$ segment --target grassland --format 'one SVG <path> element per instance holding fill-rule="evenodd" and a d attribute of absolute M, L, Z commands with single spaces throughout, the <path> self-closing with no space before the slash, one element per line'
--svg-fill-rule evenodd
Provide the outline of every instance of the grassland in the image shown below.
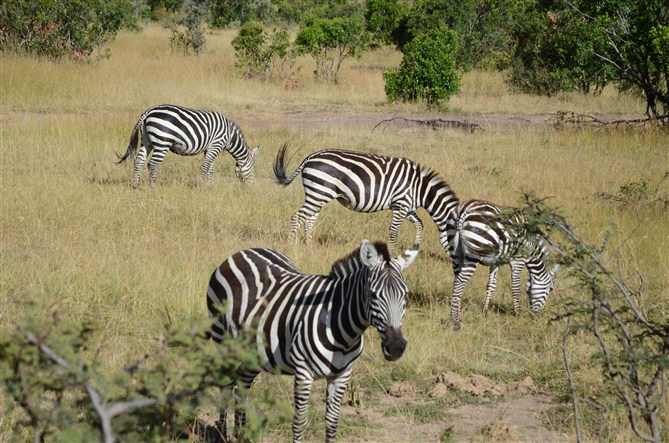
<path fill-rule="evenodd" d="M 323 147 L 346 148 L 411 158 L 440 172 L 461 198 L 483 198 L 505 204 L 517 203 L 520 191 L 549 197 L 588 243 L 600 244 L 611 225 L 617 228 L 607 251 L 619 251 L 621 275 L 633 282 L 639 269 L 644 275 L 644 309 L 669 318 L 669 226 L 666 207 L 651 200 L 669 197 L 668 181 L 660 182 L 669 167 L 667 132 L 562 130 L 542 129 L 533 131 L 487 130 L 474 133 L 420 128 L 380 130 L 347 123 L 359 116 L 378 116 L 379 121 L 390 116 L 499 115 L 508 117 L 550 114 L 560 110 L 621 116 L 643 112 L 642 101 L 607 90 L 597 98 L 572 95 L 543 98 L 508 93 L 500 74 L 466 72 L 461 90 L 443 110 L 430 110 L 421 105 L 385 103 L 381 72 L 400 63 L 400 54 L 384 49 L 345 63 L 339 85 L 323 85 L 313 80 L 311 59 L 298 60 L 297 89 L 288 90 L 281 84 L 238 79 L 233 71 L 232 30 L 208 36 L 206 53 L 194 58 L 169 50 L 167 32 L 151 26 L 139 33 L 121 33 L 111 48 L 112 58 L 96 64 L 53 62 L 0 55 L 0 154 L 1 204 L 0 321 L 6 326 L 24 314 L 15 300 L 29 295 L 41 298 L 44 311 L 57 304 L 64 320 L 95 316 L 105 327 L 99 343 L 101 365 L 111 372 L 154 346 L 168 315 L 183 322 L 205 317 L 205 289 L 212 270 L 230 254 L 244 247 L 263 246 L 282 250 L 306 273 L 327 273 L 332 262 L 354 249 L 363 238 L 387 239 L 390 213 L 358 214 L 334 204 L 324 209 L 316 227 L 314 248 L 286 243 L 290 217 L 303 201 L 299 182 L 283 189 L 274 184 L 270 165 L 280 145 L 289 140 L 298 158 Z M 454 333 L 448 323 L 452 274 L 447 256 L 438 244 L 436 229 L 425 212 L 424 250 L 406 276 L 412 294 L 404 330 L 410 346 L 400 362 L 383 363 L 376 336 L 369 331 L 365 353 L 355 370 L 354 383 L 371 393 L 366 408 L 377 408 L 410 429 L 435 414 L 434 407 L 420 406 L 428 418 L 399 406 L 390 411 L 372 399 L 394 381 L 415 381 L 419 398 L 425 396 L 441 372 L 478 373 L 503 382 L 518 381 L 529 374 L 540 389 L 564 400 L 568 392 L 561 354 L 562 325 L 548 321 L 562 310 L 565 301 L 583 294 L 564 270 L 544 312 L 533 316 L 525 306 L 519 319 L 511 315 L 509 271 L 502 269 L 492 311 L 486 318 L 481 313 L 487 271 L 481 268 L 467 288 L 463 302 L 463 331 Z M 195 187 L 200 159 L 168 156 L 159 171 L 159 186 L 130 189 L 131 166 L 115 164 L 115 152 L 125 151 L 132 126 L 145 107 L 164 102 L 219 110 L 239 123 L 251 145 L 261 145 L 255 184 L 246 188 L 235 180 L 229 155 L 217 159 L 214 187 Z M 571 360 L 581 389 L 594 395 L 607 389 L 592 361 L 593 346 L 584 336 L 573 342 Z M 349 417 L 342 426 L 342 438 L 391 441 L 392 435 Z M 618 195 L 623 184 L 649 181 L 650 199 L 624 204 L 602 197 L 603 193 Z M 602 437 L 609 441 L 628 441 L 634 438 L 619 410 L 606 417 Z M 14 426 L 20 415 L 0 394 L 0 441 L 15 441 Z M 286 124 L 286 114 L 318 112 L 329 118 L 298 128 Z M 317 442 L 323 438 L 322 403 L 316 401 L 309 438 Z M 571 422 L 567 412 L 543 423 L 558 433 L 572 435 Z M 259 382 L 275 384 L 277 393 L 287 399 L 291 397 L 291 380 L 266 377 Z M 414 235 L 412 224 L 404 223 L 399 244 L 408 246 Z M 288 440 L 289 424 L 271 433 L 271 439 Z M 660 415 L 669 424 L 669 408 L 666 398 Z M 589 426 L 587 438 L 596 439 Z"/>

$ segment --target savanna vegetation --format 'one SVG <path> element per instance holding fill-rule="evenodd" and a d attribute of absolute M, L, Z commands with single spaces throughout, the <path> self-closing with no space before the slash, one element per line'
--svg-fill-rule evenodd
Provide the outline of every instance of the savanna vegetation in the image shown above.
<path fill-rule="evenodd" d="M 198 441 L 198 425 L 216 417 L 221 401 L 213 383 L 203 386 L 207 398 L 195 404 L 171 408 L 170 395 L 188 391 L 191 375 L 206 376 L 222 358 L 214 353 L 196 372 L 198 354 L 185 352 L 206 317 L 205 290 L 211 272 L 225 257 L 244 247 L 265 246 L 283 251 L 306 273 L 327 273 L 332 262 L 353 250 L 363 238 L 387 239 L 390 213 L 358 214 L 335 205 L 327 206 L 318 221 L 313 249 L 286 243 L 290 217 L 303 201 L 299 183 L 284 189 L 274 183 L 271 168 L 275 152 L 288 140 L 299 158 L 322 148 L 343 148 L 407 157 L 437 170 L 461 198 L 481 198 L 504 204 L 522 204 L 523 192 L 546 198 L 586 244 L 598 246 L 595 257 L 630 287 L 643 317 L 661 325 L 669 316 L 668 135 L 660 129 L 553 129 L 549 124 L 523 131 L 504 123 L 565 111 L 621 117 L 644 112 L 648 100 L 635 94 L 620 94 L 608 83 L 591 96 L 564 87 L 544 97 L 509 91 L 503 74 L 477 68 L 461 72 L 459 90 L 436 109 L 423 102 L 387 101 L 383 73 L 401 66 L 404 54 L 390 45 L 369 50 L 341 65 L 334 85 L 313 77 L 313 61 L 307 53 L 290 60 L 292 76 L 274 81 L 238 74 L 233 43 L 237 29 L 210 31 L 197 57 L 170 45 L 171 30 L 151 24 L 140 32 L 120 31 L 109 48 L 111 57 L 94 63 L 2 53 L 0 62 L 1 164 L 0 233 L 2 240 L 0 287 L 3 363 L 1 376 L 17 389 L 0 393 L 0 441 L 25 441 L 32 438 L 31 418 L 15 400 L 33 378 L 4 364 L 21 353 L 10 345 L 32 348 L 41 341 L 25 335 L 27 317 L 39 323 L 44 337 L 59 330 L 59 343 L 73 350 L 67 357 L 85 362 L 61 382 L 62 371 L 42 362 L 50 387 L 47 396 L 35 396 L 40 411 L 53 421 L 48 439 L 97 438 L 99 428 L 83 434 L 73 423 L 98 422 L 78 393 L 65 389 L 88 381 L 111 399 L 131 395 L 117 387 L 129 380 L 160 406 L 146 417 L 126 418 L 127 440 L 182 438 Z M 585 399 L 580 405 L 580 439 L 628 442 L 637 437 L 602 370 L 601 349 L 583 321 L 592 289 L 580 274 L 563 267 L 544 311 L 533 315 L 526 306 L 518 319 L 511 314 L 509 274 L 503 267 L 490 313 L 481 316 L 487 271 L 481 268 L 467 288 L 463 302 L 463 330 L 454 333 L 448 322 L 452 284 L 451 264 L 426 213 L 420 212 L 426 226 L 423 251 L 406 276 L 411 292 L 404 328 L 409 347 L 402 360 L 384 363 L 375 333 L 366 335 L 366 351 L 354 370 L 353 387 L 366 395 L 356 408 L 375 411 L 402 427 L 384 427 L 362 415 L 348 414 L 340 425 L 341 440 L 416 440 L 419 425 L 431 421 L 442 427 L 436 435 L 448 435 L 450 407 L 480 401 L 454 392 L 439 400 L 427 397 L 442 371 L 484 375 L 500 382 L 514 382 L 530 375 L 539 388 L 555 397 L 556 406 L 541 417 L 543 427 L 574 439 L 573 394 Z M 142 110 L 160 102 L 215 109 L 239 123 L 251 145 L 261 145 L 254 185 L 244 186 L 235 179 L 230 156 L 219 157 L 213 187 L 196 186 L 200 158 L 167 157 L 161 168 L 159 186 L 130 188 L 131 166 L 117 166 L 114 153 L 125 151 L 131 129 Z M 268 441 L 290 439 L 291 378 L 262 376 L 251 394 L 260 413 L 257 426 Z M 444 114 L 486 116 L 494 122 L 475 133 L 361 124 L 395 116 L 437 118 Z M 315 388 L 308 440 L 323 440 L 322 397 Z M 383 397 L 394 382 L 414 382 L 419 404 Z M 657 415 L 662 439 L 668 440 L 669 402 L 665 391 Z M 141 365 L 146 355 L 164 358 L 133 379 L 123 369 Z M 566 321 L 573 330 L 567 350 L 571 379 L 566 376 L 563 346 Z M 399 245 L 407 247 L 414 236 L 413 225 L 404 223 Z M 55 406 L 61 403 L 75 408 L 61 414 Z M 474 439 L 489 439 L 483 430 L 474 430 Z M 647 377 L 652 369 L 644 366 L 638 376 Z M 589 255 L 572 248 L 579 260 Z M 26 351 L 25 360 L 41 358 Z"/>

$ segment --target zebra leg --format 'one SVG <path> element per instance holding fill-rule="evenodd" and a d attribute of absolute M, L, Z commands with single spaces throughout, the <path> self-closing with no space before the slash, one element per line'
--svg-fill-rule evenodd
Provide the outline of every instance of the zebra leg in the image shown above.
<path fill-rule="evenodd" d="M 486 294 L 483 309 L 483 315 L 487 314 L 491 297 L 496 287 L 497 281 L 497 276 L 499 268 L 493 265 L 490 268 L 488 280 L 486 290 Z"/>
<path fill-rule="evenodd" d="M 154 149 L 153 153 L 148 163 L 149 179 L 150 185 L 154 186 L 157 180 L 157 171 L 159 166 L 163 160 L 166 154 L 167 150 L 160 150 Z"/>
<path fill-rule="evenodd" d="M 146 146 L 142 145 L 138 151 L 135 160 L 132 181 L 132 187 L 137 188 L 140 182 L 140 176 L 148 155 L 148 151 Z"/>
<path fill-rule="evenodd" d="M 390 252 L 392 255 L 395 245 L 401 224 L 405 218 L 409 218 L 406 212 L 406 210 L 401 207 L 391 207 L 392 213 L 389 238 L 389 246 Z"/>
<path fill-rule="evenodd" d="M 476 264 L 473 263 L 468 265 L 464 265 L 459 269 L 454 269 L 455 276 L 453 286 L 453 291 L 451 305 L 451 318 L 454 330 L 459 330 L 461 326 L 461 298 L 466 284 L 472 276 L 476 268 Z"/>
<path fill-rule="evenodd" d="M 309 420 L 307 416 L 309 395 L 314 381 L 310 375 L 296 373 L 294 383 L 294 403 L 295 413 L 292 427 L 293 435 L 293 442 L 296 443 L 300 442 L 304 434 Z"/>
<path fill-rule="evenodd" d="M 350 367 L 348 370 L 334 379 L 328 380 L 326 406 L 326 442 L 330 442 L 335 440 L 339 418 L 342 400 L 352 373 L 352 369 Z"/>
<path fill-rule="evenodd" d="M 414 244 L 416 244 L 420 245 L 422 238 L 423 229 L 424 227 L 422 222 L 415 212 L 412 212 L 408 214 L 406 218 L 414 224 L 416 229 L 416 235 Z"/>
<path fill-rule="evenodd" d="M 512 290 L 513 304 L 514 315 L 519 317 L 520 313 L 520 296 L 521 276 L 523 267 L 523 263 L 512 260 L 510 263 L 511 269 Z"/>
<path fill-rule="evenodd" d="M 306 243 L 311 243 L 312 239 L 312 231 L 322 206 L 314 208 L 305 204 L 291 217 L 291 225 L 289 233 L 289 242 L 297 242 L 297 232 L 301 224 L 304 224 L 305 230 L 305 239 Z"/>
<path fill-rule="evenodd" d="M 205 152 L 204 159 L 201 168 L 199 176 L 199 181 L 203 184 L 206 179 L 208 187 L 211 187 L 213 183 L 213 179 L 214 161 L 219 152 L 215 149 L 210 149 Z"/>
<path fill-rule="evenodd" d="M 234 433 L 236 442 L 240 443 L 244 441 L 244 430 L 247 424 L 245 405 L 242 405 L 238 394 L 235 398 L 235 414 Z M 259 372 L 244 372 L 237 374 L 237 387 L 241 387 L 246 392 L 251 386 L 254 380 L 257 376 Z"/>

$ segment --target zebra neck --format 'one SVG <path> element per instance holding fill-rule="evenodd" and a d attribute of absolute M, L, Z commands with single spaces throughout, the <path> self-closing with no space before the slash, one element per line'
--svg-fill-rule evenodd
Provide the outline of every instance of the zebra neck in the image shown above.
<path fill-rule="evenodd" d="M 368 304 L 368 294 L 366 269 L 363 267 L 348 275 L 344 276 L 339 275 L 333 291 L 332 303 L 328 315 L 328 323 L 331 327 L 334 339 L 340 345 L 350 348 L 357 346 L 360 342 L 362 335 L 370 324 L 367 318 Z"/>
<path fill-rule="evenodd" d="M 437 226 L 440 232 L 445 232 L 447 228 L 447 224 L 448 220 L 456 216 L 459 201 L 456 195 L 449 185 L 433 172 L 423 170 L 421 173 L 422 178 L 419 190 L 418 197 L 420 204 L 429 214 Z"/>

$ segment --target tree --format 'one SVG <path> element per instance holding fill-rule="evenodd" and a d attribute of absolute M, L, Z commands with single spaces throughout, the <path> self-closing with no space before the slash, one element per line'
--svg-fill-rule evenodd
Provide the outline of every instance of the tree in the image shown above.
<path fill-rule="evenodd" d="M 667 47 L 669 40 L 669 5 L 663 0 L 649 0 L 641 2 L 634 0 L 605 0 L 600 2 L 551 0 L 538 3 L 528 10 L 528 20 L 516 30 L 517 45 L 513 55 L 513 69 L 510 79 L 511 84 L 529 92 L 549 94 L 559 91 L 579 89 L 586 92 L 593 86 L 596 92 L 612 81 L 623 91 L 641 92 L 647 104 L 646 114 L 655 119 L 669 112 L 669 59 Z M 534 80 L 548 78 L 544 85 Z"/>
<path fill-rule="evenodd" d="M 400 50 L 418 34 L 444 26 L 455 31 L 458 36 L 458 50 L 455 56 L 458 66 L 466 69 L 472 67 L 487 68 L 485 67 L 503 68 L 513 45 L 510 31 L 512 30 L 515 22 L 522 19 L 523 4 L 532 3 L 527 0 L 417 0 L 407 14 L 401 18 L 396 29 L 392 33 L 393 40 Z"/>
<path fill-rule="evenodd" d="M 323 80 L 336 83 L 338 79 L 338 73 L 344 60 L 351 57 L 360 57 L 368 45 L 368 35 L 364 28 L 362 20 L 356 17 L 350 18 L 336 18 L 330 19 L 312 18 L 298 31 L 295 42 L 295 46 L 299 54 L 308 54 L 316 61 L 316 77 Z"/>
<path fill-rule="evenodd" d="M 409 8 L 406 3 L 401 3 L 397 0 L 366 0 L 364 17 L 365 15 L 366 29 L 371 35 L 375 43 L 385 45 L 389 45 L 394 42 L 393 37 L 396 30 L 404 18 L 408 14 Z"/>
<path fill-rule="evenodd" d="M 187 53 L 194 52 L 197 56 L 204 48 L 206 40 L 204 30 L 205 19 L 208 13 L 209 0 L 186 0 L 183 4 L 179 14 L 171 19 L 165 26 L 173 32 L 170 38 L 171 45 L 182 49 Z"/>
<path fill-rule="evenodd" d="M 399 68 L 395 70 L 390 70 L 384 73 L 386 95 L 389 101 L 413 101 L 425 100 L 430 105 L 434 105 L 441 101 L 446 100 L 459 89 L 459 76 L 456 68 L 455 55 L 457 48 L 457 34 L 445 27 L 440 27 L 426 32 L 417 36 L 403 48 L 404 56 Z"/>
<path fill-rule="evenodd" d="M 70 57 L 81 60 L 89 59 L 92 53 L 97 50 L 100 57 L 109 55 L 102 53 L 102 48 L 113 40 L 121 28 L 137 28 L 141 8 L 135 0 L 38 0 L 34 1 L 16 0 L 4 3 L 0 10 L 0 50 L 6 51 L 32 54 L 56 59 Z"/>
<path fill-rule="evenodd" d="M 287 30 L 274 30 L 271 34 L 266 31 L 262 24 L 255 22 L 249 22 L 242 27 L 232 42 L 236 57 L 235 67 L 241 72 L 242 76 L 249 78 L 259 78 L 267 80 L 274 78 L 285 80 L 291 76 L 295 57 L 294 53 L 290 50 L 289 34 Z"/>

